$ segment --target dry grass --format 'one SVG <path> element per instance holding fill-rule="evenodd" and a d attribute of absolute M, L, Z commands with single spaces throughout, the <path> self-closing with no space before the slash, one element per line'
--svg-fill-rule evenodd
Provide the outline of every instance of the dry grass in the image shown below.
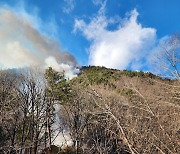
<path fill-rule="evenodd" d="M 73 90 L 78 93 L 74 99 L 75 102 L 67 105 L 70 110 L 71 117 L 68 122 L 72 124 L 76 113 L 78 110 L 79 118 L 79 125 L 78 129 L 79 137 L 79 148 L 85 153 L 142 153 L 146 154 L 155 153 L 159 154 L 164 153 L 178 153 L 180 150 L 180 82 L 178 81 L 163 80 L 159 78 L 155 78 L 135 76 L 128 76 L 121 73 L 121 72 L 116 71 L 116 78 L 109 78 L 108 84 L 101 83 L 99 84 L 92 84 L 90 83 L 84 86 L 84 82 L 88 83 L 88 78 L 84 78 L 84 81 L 79 84 L 79 78 L 73 81 Z M 76 129 L 71 127 L 73 132 Z M 87 74 L 82 74 L 83 78 Z M 117 77 L 119 73 L 119 79 Z M 114 86 L 108 86 L 110 85 L 116 85 Z"/>

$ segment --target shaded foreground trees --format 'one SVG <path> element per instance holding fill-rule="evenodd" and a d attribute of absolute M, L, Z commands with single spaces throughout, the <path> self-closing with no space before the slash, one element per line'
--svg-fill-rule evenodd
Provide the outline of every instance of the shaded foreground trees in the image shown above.
<path fill-rule="evenodd" d="M 49 147 L 53 144 L 54 136 L 55 138 L 54 131 L 52 128 L 54 121 L 54 107 L 55 99 L 49 95 L 46 84 L 45 80 L 44 80 L 35 74 L 29 71 L 26 75 L 19 74 L 17 75 L 11 72 L 5 71 L 0 72 L 0 131 L 1 129 L 0 136 L 0 153 L 32 153 L 34 154 L 42 152 L 44 148 L 45 149 Z"/>

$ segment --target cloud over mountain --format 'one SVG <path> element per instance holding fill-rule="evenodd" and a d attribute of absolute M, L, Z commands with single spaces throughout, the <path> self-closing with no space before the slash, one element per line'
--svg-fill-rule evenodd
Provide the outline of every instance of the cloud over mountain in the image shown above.
<path fill-rule="evenodd" d="M 81 19 L 75 19 L 74 32 L 80 31 L 86 39 L 90 41 L 89 54 L 89 64 L 92 65 L 109 67 L 110 68 L 123 69 L 127 68 L 138 69 L 142 66 L 143 60 L 148 54 L 150 48 L 155 41 L 156 37 L 156 30 L 153 28 L 148 28 L 144 27 L 137 21 L 138 13 L 136 9 L 132 10 L 125 18 L 118 21 L 118 26 L 116 29 L 109 29 L 110 26 L 117 22 L 114 18 L 108 19 L 105 15 L 105 10 L 106 0 L 102 5 L 96 17 L 92 18 L 90 22 L 88 23 Z"/>

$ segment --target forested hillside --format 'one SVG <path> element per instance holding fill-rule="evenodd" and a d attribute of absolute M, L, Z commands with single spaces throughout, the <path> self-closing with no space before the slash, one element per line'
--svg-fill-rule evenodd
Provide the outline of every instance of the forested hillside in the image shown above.
<path fill-rule="evenodd" d="M 80 74 L 75 78 L 71 80 L 65 79 L 63 74 L 55 71 L 50 67 L 42 78 L 31 72 L 23 74 L 15 74 L 10 71 L 0 71 L 0 153 L 33 153 L 67 153 L 92 154 L 99 153 L 104 154 L 135 153 L 178 153 L 180 149 L 180 86 L 179 80 L 163 79 L 150 73 L 114 70 L 101 67 L 83 67 Z"/>

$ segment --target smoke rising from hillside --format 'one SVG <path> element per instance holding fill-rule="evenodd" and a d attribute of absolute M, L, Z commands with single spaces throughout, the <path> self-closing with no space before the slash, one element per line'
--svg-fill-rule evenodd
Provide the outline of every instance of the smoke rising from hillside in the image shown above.
<path fill-rule="evenodd" d="M 54 69 L 58 71 L 65 71 L 65 76 L 66 74 L 69 79 L 75 76 L 78 70 L 73 71 L 77 64 L 75 59 L 70 53 L 62 51 L 58 42 L 55 40 L 44 34 L 38 30 L 37 26 L 32 17 L 25 12 L 22 13 L 16 12 L 11 9 L 7 7 L 1 7 L 0 10 L 0 69 L 15 68 L 21 68 L 30 66 L 43 68 L 50 67 L 56 67 Z"/>

